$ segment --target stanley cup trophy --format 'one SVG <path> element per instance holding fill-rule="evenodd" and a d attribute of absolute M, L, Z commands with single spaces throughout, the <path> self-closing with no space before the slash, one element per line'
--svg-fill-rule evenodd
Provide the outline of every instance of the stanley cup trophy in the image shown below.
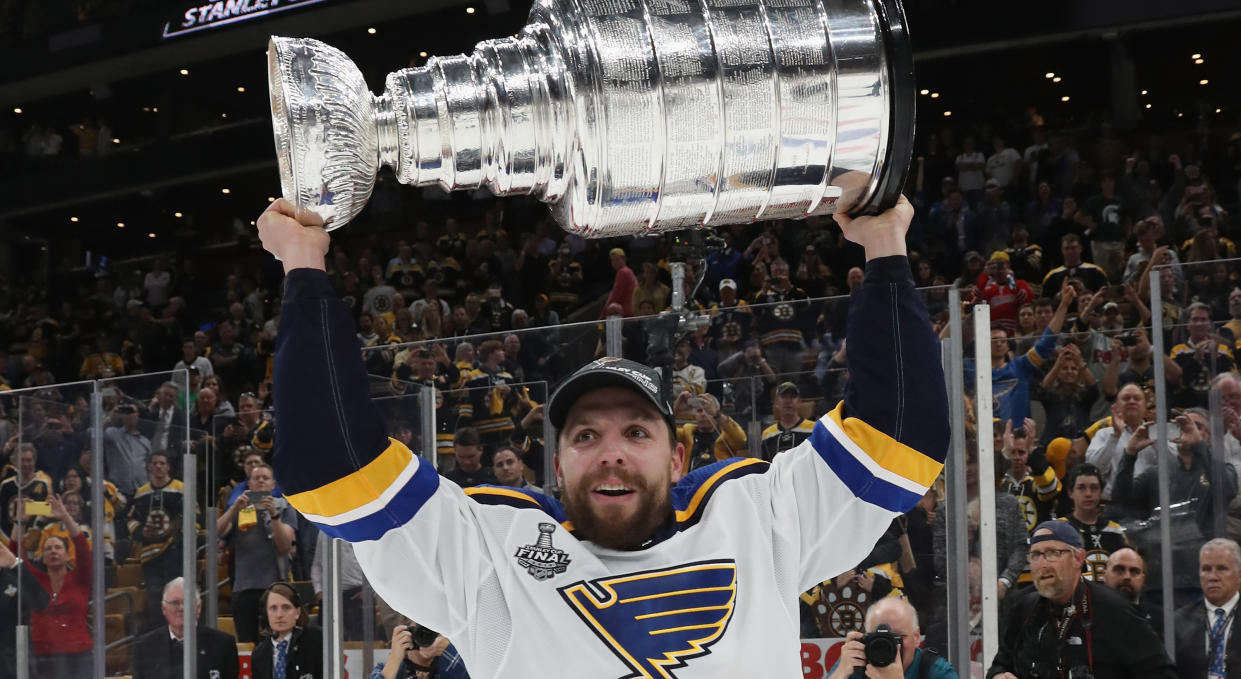
<path fill-rule="evenodd" d="M 472 54 L 430 58 L 425 65 L 388 74 L 382 95 L 372 95 L 357 67 L 343 53 L 316 40 L 273 37 L 268 52 L 271 105 L 283 195 L 300 210 L 316 213 L 328 230 L 347 224 L 365 206 L 381 166 L 390 166 L 399 182 L 420 186 L 438 184 L 446 190 L 488 188 L 498 196 L 530 194 L 550 204 L 562 228 L 584 237 L 611 237 L 832 213 L 873 214 L 894 204 L 904 184 L 912 149 L 914 106 L 912 52 L 899 0 L 535 0 L 527 26 L 515 37 L 479 42 Z"/>

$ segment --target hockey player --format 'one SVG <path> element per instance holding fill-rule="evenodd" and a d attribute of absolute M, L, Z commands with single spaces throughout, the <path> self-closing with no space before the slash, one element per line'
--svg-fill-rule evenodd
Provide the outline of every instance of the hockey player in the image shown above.
<path fill-rule="evenodd" d="M 351 322 L 323 270 L 328 234 L 298 223 L 293 205 L 278 199 L 257 222 L 264 247 L 280 258 L 287 272 L 275 369 L 278 419 L 303 423 L 279 438 L 274 462 L 288 501 L 329 535 L 351 541 L 370 583 L 396 610 L 452 638 L 472 675 L 515 677 L 800 677 L 798 594 L 858 564 L 898 515 L 913 507 L 940 472 L 948 441 L 946 399 L 937 346 L 906 259 L 905 236 L 913 211 L 906 200 L 878 217 L 838 218 L 847 236 L 865 247 L 868 277 L 851 304 L 850 333 L 865 333 L 849 343 L 850 386 L 841 405 L 818 421 L 811 438 L 768 463 L 750 458 L 724 460 L 683 476 L 684 453 L 672 432 L 672 408 L 653 369 L 630 361 L 605 357 L 567 377 L 549 403 L 546 413 L 559 433 L 555 472 L 565 501 L 514 489 L 487 487 L 463 491 L 402 445 L 387 438 L 352 339 Z"/>

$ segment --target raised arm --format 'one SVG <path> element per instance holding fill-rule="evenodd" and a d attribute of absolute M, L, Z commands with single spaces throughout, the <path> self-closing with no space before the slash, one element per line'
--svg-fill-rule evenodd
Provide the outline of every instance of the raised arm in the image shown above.
<path fill-rule="evenodd" d="M 848 239 L 864 246 L 867 260 L 864 283 L 850 301 L 847 331 L 849 382 L 846 386 L 841 421 L 854 418 L 942 466 L 950 437 L 945 383 L 939 355 L 939 344 L 931 329 L 928 314 L 914 286 L 906 254 L 905 235 L 914 208 L 902 197 L 896 207 L 878 216 L 851 219 L 844 215 L 835 216 Z M 919 497 L 915 497 L 899 512 L 910 509 Z"/>

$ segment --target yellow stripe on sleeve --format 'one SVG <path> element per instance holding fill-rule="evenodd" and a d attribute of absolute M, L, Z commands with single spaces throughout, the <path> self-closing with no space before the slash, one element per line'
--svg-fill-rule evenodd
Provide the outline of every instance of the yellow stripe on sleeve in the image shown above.
<path fill-rule="evenodd" d="M 378 498 L 386 489 L 392 485 L 411 462 L 413 455 L 405 445 L 389 437 L 389 445 L 387 449 L 364 467 L 347 476 L 315 489 L 287 496 L 286 500 L 301 513 L 329 517 L 339 515 L 358 508 Z"/>
<path fill-rule="evenodd" d="M 939 462 L 879 431 L 860 419 L 850 417 L 842 420 L 841 416 L 843 405 L 843 401 L 829 413 L 829 417 L 841 428 L 851 441 L 882 468 L 911 481 L 922 487 L 930 487 L 939 475 L 944 465 Z"/>

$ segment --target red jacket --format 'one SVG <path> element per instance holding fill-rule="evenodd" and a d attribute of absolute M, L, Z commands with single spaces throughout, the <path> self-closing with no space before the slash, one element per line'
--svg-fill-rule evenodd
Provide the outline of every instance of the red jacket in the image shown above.
<path fill-rule="evenodd" d="M 53 595 L 48 605 L 43 610 L 31 613 L 31 635 L 35 655 L 73 654 L 89 651 L 93 646 L 87 623 L 88 606 L 92 584 L 91 571 L 91 546 L 83 533 L 73 538 L 77 566 L 67 572 L 60 592 Z M 23 560 L 24 564 L 48 593 L 53 594 L 49 573 L 33 566 L 29 560 Z M 16 553 L 16 545 L 10 542 L 10 549 Z"/>
<path fill-rule="evenodd" d="M 1016 329 L 1018 309 L 1024 304 L 1033 302 L 1034 294 L 1027 281 L 1010 276 L 1008 280 L 995 281 L 984 273 L 979 276 L 976 289 L 973 296 L 976 301 L 986 302 L 990 306 L 991 322 L 1000 324 L 1010 336 L 1014 334 Z"/>
<path fill-rule="evenodd" d="M 632 307 L 632 297 L 639 284 L 635 274 L 627 265 L 616 271 L 613 288 L 605 303 L 603 312 L 599 318 L 606 318 L 607 306 L 613 303 L 618 303 L 622 306 L 624 318 L 633 316 L 635 311 Z"/>

